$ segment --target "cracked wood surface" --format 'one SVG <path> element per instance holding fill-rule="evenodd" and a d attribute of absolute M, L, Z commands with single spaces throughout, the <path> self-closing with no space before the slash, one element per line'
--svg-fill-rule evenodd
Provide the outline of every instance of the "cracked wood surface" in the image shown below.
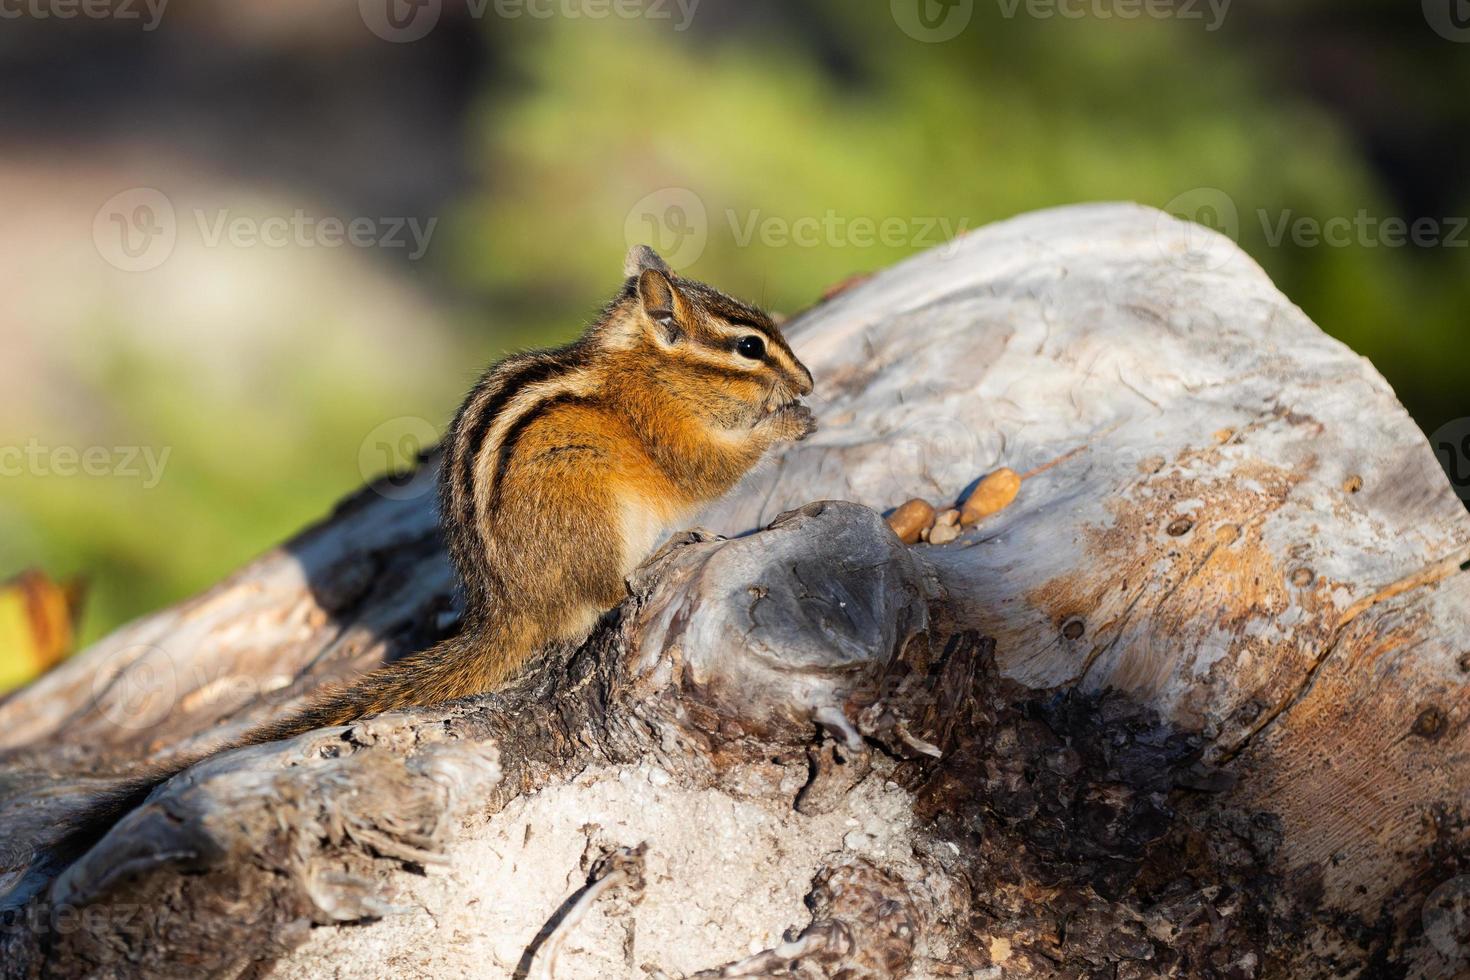
<path fill-rule="evenodd" d="M 1118 694 L 1199 740 L 1200 755 L 1233 778 L 1218 807 L 1264 817 L 1281 839 L 1258 847 L 1286 903 L 1302 914 L 1291 948 L 1272 951 L 1276 967 L 1303 976 L 1359 973 L 1381 957 L 1428 977 L 1465 952 L 1423 938 L 1438 923 L 1426 895 L 1470 895 L 1466 786 L 1470 786 L 1470 655 L 1470 523 L 1418 430 L 1372 367 L 1318 329 L 1230 242 L 1141 207 L 1101 205 L 1047 211 L 991 226 L 857 284 L 787 325 L 795 350 L 817 376 L 818 435 L 792 448 L 701 519 L 716 532 L 743 533 L 813 499 L 846 499 L 883 510 L 916 495 L 947 504 L 997 466 L 1032 472 L 1015 503 L 946 546 L 915 548 L 934 587 L 927 614 L 947 630 L 992 637 L 999 680 L 1093 697 Z M 452 626 L 451 577 L 436 537 L 429 479 L 359 493 L 327 520 L 198 597 L 126 627 L 0 705 L 1 817 L 10 827 L 45 827 L 106 774 L 224 741 L 320 687 L 428 643 Z M 786 693 L 761 665 L 789 653 L 779 643 L 722 695 L 679 702 L 740 718 L 740 690 L 782 703 Z M 533 728 L 484 723 L 509 772 L 519 758 L 562 757 L 537 740 L 558 729 L 527 704 Z M 693 654 L 718 648 L 716 631 L 687 639 Z M 513 799 L 525 786 L 512 778 L 488 793 Z M 1029 943 L 1018 931 L 1005 939 L 1021 964 Z M 993 943 L 980 966 L 1004 963 Z M 812 609 L 807 597 L 786 606 L 787 614 Z"/>

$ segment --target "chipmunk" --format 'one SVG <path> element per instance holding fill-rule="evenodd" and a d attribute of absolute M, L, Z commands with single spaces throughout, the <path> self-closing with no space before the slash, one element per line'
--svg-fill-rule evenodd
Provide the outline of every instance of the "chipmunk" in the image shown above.
<path fill-rule="evenodd" d="M 816 429 L 811 411 L 797 400 L 813 391 L 813 379 L 767 314 L 702 283 L 677 276 L 649 246 L 628 253 L 624 287 L 580 339 L 564 347 L 512 356 L 488 369 L 463 402 L 441 446 L 439 497 L 441 521 L 463 593 L 465 612 L 459 634 L 315 698 L 302 709 L 214 750 L 132 781 L 90 806 L 50 849 L 53 862 L 71 861 L 162 781 L 217 752 L 273 741 L 397 708 L 430 704 L 495 690 L 551 641 L 580 638 L 626 595 L 625 579 L 667 535 L 734 486 L 777 443 L 804 439 Z"/>
<path fill-rule="evenodd" d="M 797 400 L 813 390 L 813 379 L 767 314 L 702 283 L 680 278 L 646 245 L 628 253 L 624 289 L 580 339 L 562 348 L 512 356 L 490 368 L 466 398 L 443 441 L 439 478 L 440 518 L 464 595 L 466 616 L 459 635 L 369 674 L 346 689 L 326 694 L 298 714 L 253 733 L 266 742 L 407 705 L 434 703 L 496 689 L 536 652 L 551 641 L 579 638 L 626 595 L 625 579 L 669 534 L 734 486 L 775 443 L 804 439 L 816 429 L 811 411 Z"/>

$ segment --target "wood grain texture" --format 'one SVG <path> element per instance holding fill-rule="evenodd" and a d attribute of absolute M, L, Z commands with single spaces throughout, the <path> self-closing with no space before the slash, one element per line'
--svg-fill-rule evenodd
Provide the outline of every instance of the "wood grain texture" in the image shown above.
<path fill-rule="evenodd" d="M 647 962 L 675 974 L 783 954 L 777 933 L 805 921 L 787 901 L 794 880 L 831 907 L 904 909 L 889 931 L 845 912 L 808 924 L 810 970 L 865 969 L 870 976 L 941 975 L 950 968 L 1041 976 L 1108 968 L 1120 975 L 1449 976 L 1470 965 L 1462 914 L 1470 895 L 1470 656 L 1470 521 L 1418 430 L 1372 366 L 1321 332 L 1229 241 L 1139 206 L 1101 205 L 1047 211 L 991 226 L 855 284 L 784 328 L 817 380 L 818 435 L 789 449 L 701 519 L 713 532 L 743 534 L 813 500 L 848 500 L 882 511 L 916 496 L 947 507 L 998 467 L 1029 473 L 1015 502 L 943 546 L 903 549 L 867 511 L 829 503 L 744 539 L 690 538 L 635 576 L 633 595 L 580 652 L 557 651 L 504 696 L 399 716 L 215 760 L 177 780 L 59 881 L 30 880 L 31 907 L 142 900 L 208 954 L 195 974 L 234 975 L 270 964 L 283 976 L 312 976 L 345 962 L 363 976 L 390 975 L 385 948 L 409 971 L 456 975 L 456 944 L 423 919 L 383 911 L 410 868 L 446 852 L 461 879 L 421 887 L 420 901 L 506 976 L 565 895 L 543 893 L 552 866 L 495 855 L 537 852 L 529 828 L 546 827 L 544 862 L 568 853 L 567 806 L 602 813 L 585 846 L 648 844 L 669 883 L 582 925 L 581 958 L 562 953 L 565 976 L 601 976 Z M 435 531 L 431 458 L 416 481 L 362 490 L 321 523 L 201 596 L 127 626 L 0 704 L 0 808 L 14 884 L 31 845 L 108 776 L 224 741 L 321 687 L 427 644 L 453 627 L 452 579 Z M 110 955 L 164 973 L 179 962 L 113 928 L 67 934 L 29 928 L 4 933 L 13 962 L 78 976 Z M 344 806 L 309 774 L 321 767 L 374 803 L 299 853 L 245 799 L 274 791 L 314 822 Z M 678 892 L 718 832 L 760 841 L 739 870 L 708 854 L 710 894 L 726 879 L 768 902 Z M 465 905 L 473 883 L 525 896 L 494 913 Z M 251 896 L 263 926 L 231 927 L 219 895 Z M 164 857 L 165 826 L 187 826 L 199 858 Z M 204 813 L 258 815 L 210 825 Z M 857 881 L 849 906 L 831 888 Z M 331 922 L 375 920 L 353 934 Z M 863 806 L 889 815 L 871 828 Z"/>

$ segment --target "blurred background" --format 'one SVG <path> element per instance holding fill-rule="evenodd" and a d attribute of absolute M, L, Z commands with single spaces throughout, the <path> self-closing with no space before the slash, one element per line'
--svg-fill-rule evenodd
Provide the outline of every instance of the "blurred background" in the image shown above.
<path fill-rule="evenodd" d="M 1456 0 L 560 0 L 3 0 L 0 24 L 0 580 L 33 569 L 0 593 L 0 690 L 60 651 L 204 587 L 326 512 L 338 497 L 431 444 L 480 368 L 511 349 L 571 338 L 616 286 L 629 242 L 656 243 L 679 269 L 790 314 L 814 302 L 825 287 L 1022 211 L 1080 201 L 1136 199 L 1229 232 L 1319 325 L 1374 361 L 1429 435 L 1470 437 L 1463 357 L 1470 344 L 1470 4 Z"/>

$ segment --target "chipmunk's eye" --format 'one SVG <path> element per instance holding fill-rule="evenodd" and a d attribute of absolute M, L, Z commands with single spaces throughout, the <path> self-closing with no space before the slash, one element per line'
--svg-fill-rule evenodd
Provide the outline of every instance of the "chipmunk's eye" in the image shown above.
<path fill-rule="evenodd" d="M 736 349 L 741 356 L 754 360 L 759 360 L 764 356 L 766 348 L 763 339 L 755 335 L 749 335 L 740 339 L 737 344 Z"/>

